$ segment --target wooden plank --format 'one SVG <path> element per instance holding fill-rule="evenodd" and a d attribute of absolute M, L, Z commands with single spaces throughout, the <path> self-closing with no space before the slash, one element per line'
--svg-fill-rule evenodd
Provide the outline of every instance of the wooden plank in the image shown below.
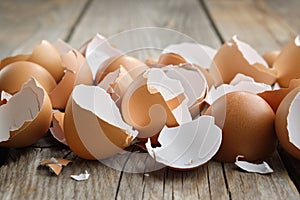
<path fill-rule="evenodd" d="M 3 0 L 0 5 L 0 25 L 1 29 L 0 34 L 0 47 L 1 45 L 0 59 L 15 54 L 29 52 L 38 44 L 44 39 L 51 41 L 54 41 L 59 38 L 66 39 L 72 28 L 75 24 L 82 11 L 89 0 L 77 1 L 70 0 L 52 1 L 40 1 L 30 0 L 26 1 L 8 0 Z"/>
<path fill-rule="evenodd" d="M 266 12 L 262 8 L 262 4 L 259 4 L 260 1 L 244 0 L 246 1 L 237 1 L 231 0 L 219 1 L 215 0 L 209 1 L 206 0 L 205 3 L 209 9 L 212 19 L 225 41 L 229 40 L 236 33 L 240 39 L 248 43 L 261 53 L 277 49 L 281 49 L 295 34 L 294 31 L 291 31 L 290 27 L 285 21 L 273 12 Z M 285 0 L 286 6 L 284 7 L 289 8 L 289 3 Z M 298 19 L 300 15 L 298 11 Z"/>

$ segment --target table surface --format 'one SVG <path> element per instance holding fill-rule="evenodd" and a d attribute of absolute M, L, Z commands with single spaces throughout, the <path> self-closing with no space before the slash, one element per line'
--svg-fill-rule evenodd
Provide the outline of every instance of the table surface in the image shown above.
<path fill-rule="evenodd" d="M 200 43 L 217 48 L 234 34 L 238 35 L 240 39 L 250 44 L 260 53 L 282 48 L 291 38 L 300 33 L 300 1 L 296 0 L 283 1 L 279 0 L 245 0 L 241 1 L 227 0 L 172 0 L 156 1 L 142 0 L 112 1 L 96 0 L 53 0 L 41 1 L 1 0 L 0 5 L 0 58 L 29 51 L 43 39 L 54 41 L 58 38 L 62 38 L 76 48 L 89 38 L 98 32 L 107 37 L 125 30 L 140 27 L 166 27 L 186 34 Z M 34 145 L 24 149 L 0 149 L 1 162 L 0 173 L 0 199 L 139 199 L 288 199 L 300 199 L 299 193 L 300 185 L 300 161 L 295 160 L 279 147 L 275 154 L 267 161 L 275 171 L 272 175 L 261 175 L 239 171 L 233 164 L 212 162 L 194 170 L 185 172 L 172 170 L 167 168 L 146 174 L 140 174 L 128 173 L 112 169 L 96 161 L 86 161 L 79 158 L 67 148 L 57 142 L 48 134 Z M 52 157 L 63 157 L 73 160 L 72 164 L 64 168 L 62 173 L 58 176 L 51 175 L 47 169 L 38 167 L 40 160 Z M 70 179 L 70 175 L 83 173 L 86 169 L 91 175 L 87 181 L 79 182 Z M 132 162 L 129 157 L 123 166 L 126 167 L 126 163 Z"/>

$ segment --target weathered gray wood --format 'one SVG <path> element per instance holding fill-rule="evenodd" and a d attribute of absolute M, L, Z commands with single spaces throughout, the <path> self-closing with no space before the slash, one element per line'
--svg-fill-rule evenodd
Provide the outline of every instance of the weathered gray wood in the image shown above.
<path fill-rule="evenodd" d="M 24 1 L 10 0 L 3 0 L 0 4 L 0 25 L 1 29 L 0 34 L 0 48 L 1 46 L 0 59 L 13 54 L 29 52 L 38 44 L 44 39 L 51 41 L 55 41 L 59 38 L 66 39 L 72 28 L 75 24 L 83 8 L 87 4 L 88 0 L 78 1 L 71 0 L 51 1 L 44 1 L 28 0 Z"/>
<path fill-rule="evenodd" d="M 262 1 L 254 1 L 250 0 L 240 1 L 229 0 L 221 1 L 214 0 L 210 1 L 205 1 L 214 22 L 225 41 L 229 40 L 233 35 L 237 34 L 240 39 L 248 43 L 261 53 L 264 53 L 272 50 L 281 49 L 295 34 L 284 20 L 272 10 L 267 12 L 263 7 L 263 3 L 258 3 Z M 285 1 L 285 8 L 289 8 L 289 1 Z M 298 14 L 299 19 L 299 11 Z"/>

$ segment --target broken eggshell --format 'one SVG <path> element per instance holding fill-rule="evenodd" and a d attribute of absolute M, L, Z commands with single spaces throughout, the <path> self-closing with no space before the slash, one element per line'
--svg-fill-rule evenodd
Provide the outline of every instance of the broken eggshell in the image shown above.
<path fill-rule="evenodd" d="M 154 143 L 158 135 L 157 135 L 164 126 L 172 127 L 192 120 L 187 105 L 188 99 L 184 93 L 184 89 L 179 80 L 169 78 L 165 72 L 160 68 L 151 68 L 132 82 L 123 97 L 121 108 L 122 115 L 125 121 L 139 131 L 139 139 L 146 139 L 153 136 L 153 141 Z"/>
<path fill-rule="evenodd" d="M 245 75 L 249 76 L 255 79 L 255 81 L 260 82 L 271 85 L 276 81 L 276 70 L 269 68 L 267 63 L 252 47 L 245 43 L 237 39 L 237 36 L 233 36 L 231 40 L 227 42 L 219 49 L 214 58 L 210 71 L 214 78 L 216 86 L 218 86 L 223 83 L 228 84 L 234 78 L 236 74 L 241 73 Z"/>
<path fill-rule="evenodd" d="M 162 130 L 158 138 L 158 140 L 161 146 L 154 148 L 151 145 L 150 138 L 146 144 L 146 147 L 151 157 L 152 157 L 158 162 L 175 169 L 180 169 L 184 170 L 193 168 L 198 167 L 206 163 L 215 155 L 219 148 L 221 144 L 222 136 L 220 128 L 214 124 L 214 118 L 210 116 L 202 116 L 192 121 L 176 127 L 170 128 L 165 126 Z"/>
<path fill-rule="evenodd" d="M 240 158 L 244 158 L 244 156 L 240 156 L 240 155 L 236 157 L 235 165 L 239 167 L 239 168 L 248 172 L 255 173 L 264 174 L 268 174 L 273 173 L 273 169 L 265 162 L 263 161 L 262 163 L 258 164 L 252 163 L 245 161 L 241 161 Z"/>
<path fill-rule="evenodd" d="M 298 121 L 300 117 L 299 113 L 300 105 L 300 87 L 296 87 L 298 88 L 293 89 L 282 101 L 279 106 L 276 113 L 275 125 L 277 136 L 282 147 L 290 154 L 294 157 L 300 160 L 300 137 L 299 130 L 300 126 Z"/>
<path fill-rule="evenodd" d="M 43 136 L 44 136 L 50 126 L 52 114 L 51 111 L 52 106 L 49 98 L 46 92 L 35 79 L 31 79 L 24 84 L 21 90 L 10 98 L 8 102 L 0 107 L 0 127 L 1 131 L 0 144 L 1 147 L 9 147 L 16 148 L 28 146 L 34 143 Z"/>
<path fill-rule="evenodd" d="M 127 125 L 123 120 L 117 107 L 107 92 L 98 86 L 93 86 L 77 85 L 74 89 L 67 105 L 64 120 L 64 132 L 68 145 L 72 151 L 82 158 L 91 160 L 104 159 L 118 153 L 122 152 L 125 147 L 129 146 L 131 141 L 136 137 L 138 131 L 133 131 L 131 126 Z"/>
<path fill-rule="evenodd" d="M 56 158 L 52 157 L 52 158 L 44 160 L 43 160 L 40 162 L 40 166 L 45 166 L 49 167 L 50 171 L 54 172 L 57 176 L 60 174 L 63 168 L 63 167 L 67 166 L 70 162 L 73 162 L 71 161 L 66 159 L 60 158 Z"/>
<path fill-rule="evenodd" d="M 18 61 L 8 65 L 0 71 L 0 90 L 3 90 L 11 94 L 13 94 L 19 91 L 22 87 L 22 85 L 32 77 L 36 79 L 43 87 L 47 92 L 48 93 L 52 91 L 56 86 L 56 83 L 54 79 L 49 72 L 39 65 L 31 62 L 25 61 Z"/>
<path fill-rule="evenodd" d="M 269 67 L 272 68 L 275 61 L 280 53 L 281 52 L 277 50 L 275 51 L 271 51 L 266 53 L 262 56 L 266 62 L 267 62 Z"/>
<path fill-rule="evenodd" d="M 57 110 L 56 110 L 54 111 L 53 112 L 52 123 L 52 127 L 50 127 L 50 131 L 53 137 L 60 142 L 66 145 L 68 145 L 64 134 L 63 125 L 64 117 L 64 113 Z"/>
<path fill-rule="evenodd" d="M 65 109 L 68 99 L 73 89 L 76 84 L 82 84 L 91 85 L 93 84 L 93 80 L 92 75 L 90 69 L 85 65 L 87 64 L 84 57 L 77 50 L 73 49 L 74 50 L 67 52 L 69 53 L 61 55 L 62 65 L 64 66 L 65 70 L 64 75 L 60 82 L 57 85 L 50 93 L 49 95 L 52 103 L 53 108 L 58 109 Z M 84 77 L 79 78 L 79 71 L 83 69 L 81 68 L 87 68 L 88 70 L 84 73 Z"/>
<path fill-rule="evenodd" d="M 275 115 L 272 109 L 266 101 L 257 95 L 247 92 L 232 92 L 222 96 L 212 103 L 205 113 L 205 115 L 209 115 L 215 117 L 215 122 L 222 130 L 222 143 L 220 148 L 214 158 L 219 161 L 226 162 L 234 162 L 236 157 L 239 155 L 243 155 L 248 162 L 263 160 L 274 152 L 277 140 L 274 128 L 274 123 Z"/>
<path fill-rule="evenodd" d="M 296 37 L 296 38 L 292 40 L 283 48 L 278 56 L 274 62 L 273 67 L 277 70 L 278 74 L 277 82 L 279 83 L 281 87 L 288 87 L 290 80 L 300 78 L 300 67 L 299 69 L 300 61 L 300 35 Z"/>

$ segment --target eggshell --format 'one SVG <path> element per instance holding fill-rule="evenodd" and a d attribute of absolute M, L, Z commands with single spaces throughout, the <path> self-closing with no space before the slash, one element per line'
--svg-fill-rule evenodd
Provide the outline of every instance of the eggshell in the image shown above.
<path fill-rule="evenodd" d="M 201 71 L 205 78 L 209 89 L 214 85 L 215 85 L 213 76 L 210 74 L 209 70 L 203 67 L 201 67 L 195 64 L 192 65 L 197 68 L 197 69 Z"/>
<path fill-rule="evenodd" d="M 280 85 L 282 87 L 288 87 L 290 80 L 300 78 L 300 67 L 299 69 L 300 61 L 300 36 L 297 36 L 295 39 L 290 41 L 281 51 L 281 52 L 277 58 L 274 62 L 274 67 L 278 72 L 278 77 L 277 81 Z"/>
<path fill-rule="evenodd" d="M 277 58 L 280 53 L 280 51 L 276 50 L 278 51 L 271 51 L 266 53 L 262 56 L 268 64 L 269 67 L 272 67 L 274 63 L 274 62 Z"/>
<path fill-rule="evenodd" d="M 40 65 L 46 69 L 52 75 L 56 82 L 60 81 L 64 74 L 64 69 L 61 64 L 61 60 L 59 51 L 55 48 L 52 44 L 45 40 L 43 40 L 40 45 L 36 46 L 33 51 L 29 59 L 27 60 L 36 63 Z"/>
<path fill-rule="evenodd" d="M 283 98 L 291 91 L 295 88 L 300 86 L 300 79 L 294 79 L 292 80 L 291 80 L 288 88 L 278 88 L 280 89 L 268 90 L 257 94 L 261 97 L 266 101 L 267 101 L 272 108 L 275 114 Z"/>
<path fill-rule="evenodd" d="M 205 114 L 210 115 L 215 117 L 215 122 L 222 130 L 222 143 L 218 152 L 215 156 L 216 160 L 224 162 L 234 162 L 236 157 L 239 155 L 243 155 L 247 161 L 251 162 L 254 161 L 262 160 L 269 156 L 274 152 L 276 145 L 276 135 L 274 129 L 274 123 L 275 115 L 271 107 L 260 97 L 254 94 L 247 92 L 231 92 L 217 99 L 208 109 Z"/>
<path fill-rule="evenodd" d="M 159 58 L 158 63 L 160 65 L 177 65 L 181 64 L 186 63 L 185 59 L 179 55 L 174 53 L 164 53 L 166 54 L 161 54 Z"/>
<path fill-rule="evenodd" d="M 300 143 L 299 124 L 298 119 L 299 121 L 300 93 L 300 87 L 296 87 L 298 88 L 293 89 L 282 101 L 279 106 L 277 111 L 276 114 L 275 126 L 277 135 L 280 142 L 280 143 L 285 150 L 294 157 L 300 160 Z"/>
<path fill-rule="evenodd" d="M 64 120 L 64 131 L 67 142 L 72 151 L 82 158 L 94 160 L 107 158 L 117 153 L 122 152 L 125 147 L 127 147 L 137 134 L 137 132 L 132 130 L 132 127 L 128 125 L 124 122 L 118 109 L 107 92 L 100 87 L 94 86 L 77 85 L 74 89 L 67 105 Z"/>
<path fill-rule="evenodd" d="M 267 91 L 272 91 L 272 89 L 270 85 L 255 82 L 253 78 L 246 76 L 242 74 L 237 74 L 234 78 L 230 83 L 231 84 L 223 84 L 217 87 L 218 88 L 212 87 L 208 94 L 206 99 L 205 99 L 207 103 L 212 104 L 215 100 L 224 95 L 231 92 L 238 91 L 242 91 L 249 92 L 255 94 L 261 93 Z"/>
<path fill-rule="evenodd" d="M 180 56 L 189 63 L 191 64 L 195 64 L 204 68 L 208 69 L 211 65 L 214 57 L 217 51 L 214 49 L 208 46 L 196 43 L 191 43 L 185 42 L 187 43 L 174 44 L 170 45 L 163 50 L 162 54 L 170 53 L 177 54 Z"/>
<path fill-rule="evenodd" d="M 171 127 L 191 121 L 191 116 L 188 109 L 186 96 L 184 94 L 184 89 L 179 80 L 172 79 L 167 76 L 161 68 L 151 68 L 145 72 L 142 76 L 138 77 L 129 87 L 123 97 L 121 108 L 122 115 L 125 121 L 139 131 L 139 138 L 157 137 L 156 134 L 160 132 L 164 125 Z M 154 138 L 152 142 L 155 142 Z"/>
<path fill-rule="evenodd" d="M 50 100 L 46 92 L 39 84 L 35 79 L 31 79 L 25 83 L 21 91 L 12 96 L 8 102 L 0 107 L 0 130 L 0 147 L 9 147 L 16 148 L 28 146 L 34 143 L 39 139 L 45 135 L 50 126 L 52 113 L 51 112 L 51 108 L 52 108 Z"/>
<path fill-rule="evenodd" d="M 4 68 L 6 66 L 12 63 L 19 61 L 25 61 L 29 59 L 30 55 L 28 54 L 22 54 L 18 55 L 10 57 L 4 58 L 5 59 L 1 60 L 0 65 L 0 70 Z"/>
<path fill-rule="evenodd" d="M 272 168 L 265 162 L 263 162 L 259 164 L 252 163 L 245 161 L 240 160 L 238 159 L 243 158 L 243 156 L 237 156 L 235 163 L 235 165 L 244 170 L 248 172 L 254 173 L 265 174 L 269 174 L 274 172 Z"/>
<path fill-rule="evenodd" d="M 161 145 L 160 147 L 152 148 L 150 140 L 146 143 L 146 147 L 151 157 L 152 157 L 158 162 L 170 167 L 177 169 L 190 169 L 201 166 L 206 163 L 215 155 L 219 148 L 221 144 L 222 136 L 221 129 L 214 124 L 214 118 L 210 116 L 202 116 L 192 121 L 177 127 L 170 128 L 164 127 L 161 132 L 159 136 L 158 140 Z"/>
<path fill-rule="evenodd" d="M 106 75 L 111 72 L 113 72 L 122 66 L 125 71 L 127 72 L 122 76 L 125 78 L 130 78 L 134 79 L 139 75 L 149 68 L 141 61 L 133 57 L 123 55 L 123 56 L 111 58 L 107 63 L 107 65 L 99 68 L 96 75 L 95 81 L 97 84 L 101 82 Z"/>
<path fill-rule="evenodd" d="M 269 68 L 266 62 L 252 47 L 245 43 L 238 40 L 236 36 L 233 36 L 231 40 L 223 45 L 218 51 L 214 57 L 210 72 L 213 74 L 215 82 L 217 86 L 223 83 L 228 84 L 234 77 L 237 73 L 241 73 L 248 76 L 254 78 L 256 82 L 260 82 L 271 85 L 276 81 L 276 70 Z"/>
<path fill-rule="evenodd" d="M 62 58 L 62 63 L 66 70 L 64 75 L 62 79 L 58 84 L 51 92 L 49 95 L 52 103 L 53 108 L 60 109 L 65 109 L 68 99 L 75 85 L 75 80 L 79 74 L 79 71 L 84 64 L 86 62 L 84 57 L 77 51 L 76 50 L 72 50 L 66 54 L 62 55 L 61 60 Z M 85 73 L 85 78 L 82 79 L 76 83 L 77 84 L 83 84 L 92 85 L 93 81 L 91 71 L 87 71 L 89 72 Z"/>
<path fill-rule="evenodd" d="M 55 87 L 56 83 L 54 79 L 49 72 L 39 65 L 31 62 L 25 61 L 19 61 L 12 63 L 7 66 L 0 71 L 0 90 L 3 90 L 11 94 L 13 94 L 19 91 L 22 87 L 22 86 L 29 78 L 33 77 L 44 87 L 47 92 L 48 93 L 52 91 Z"/>
<path fill-rule="evenodd" d="M 66 141 L 65 135 L 64 134 L 63 125 L 64 117 L 64 113 L 57 110 L 56 109 L 53 113 L 52 124 L 52 128 L 51 126 L 50 131 L 53 137 L 60 142 L 66 145 L 68 145 Z"/>

